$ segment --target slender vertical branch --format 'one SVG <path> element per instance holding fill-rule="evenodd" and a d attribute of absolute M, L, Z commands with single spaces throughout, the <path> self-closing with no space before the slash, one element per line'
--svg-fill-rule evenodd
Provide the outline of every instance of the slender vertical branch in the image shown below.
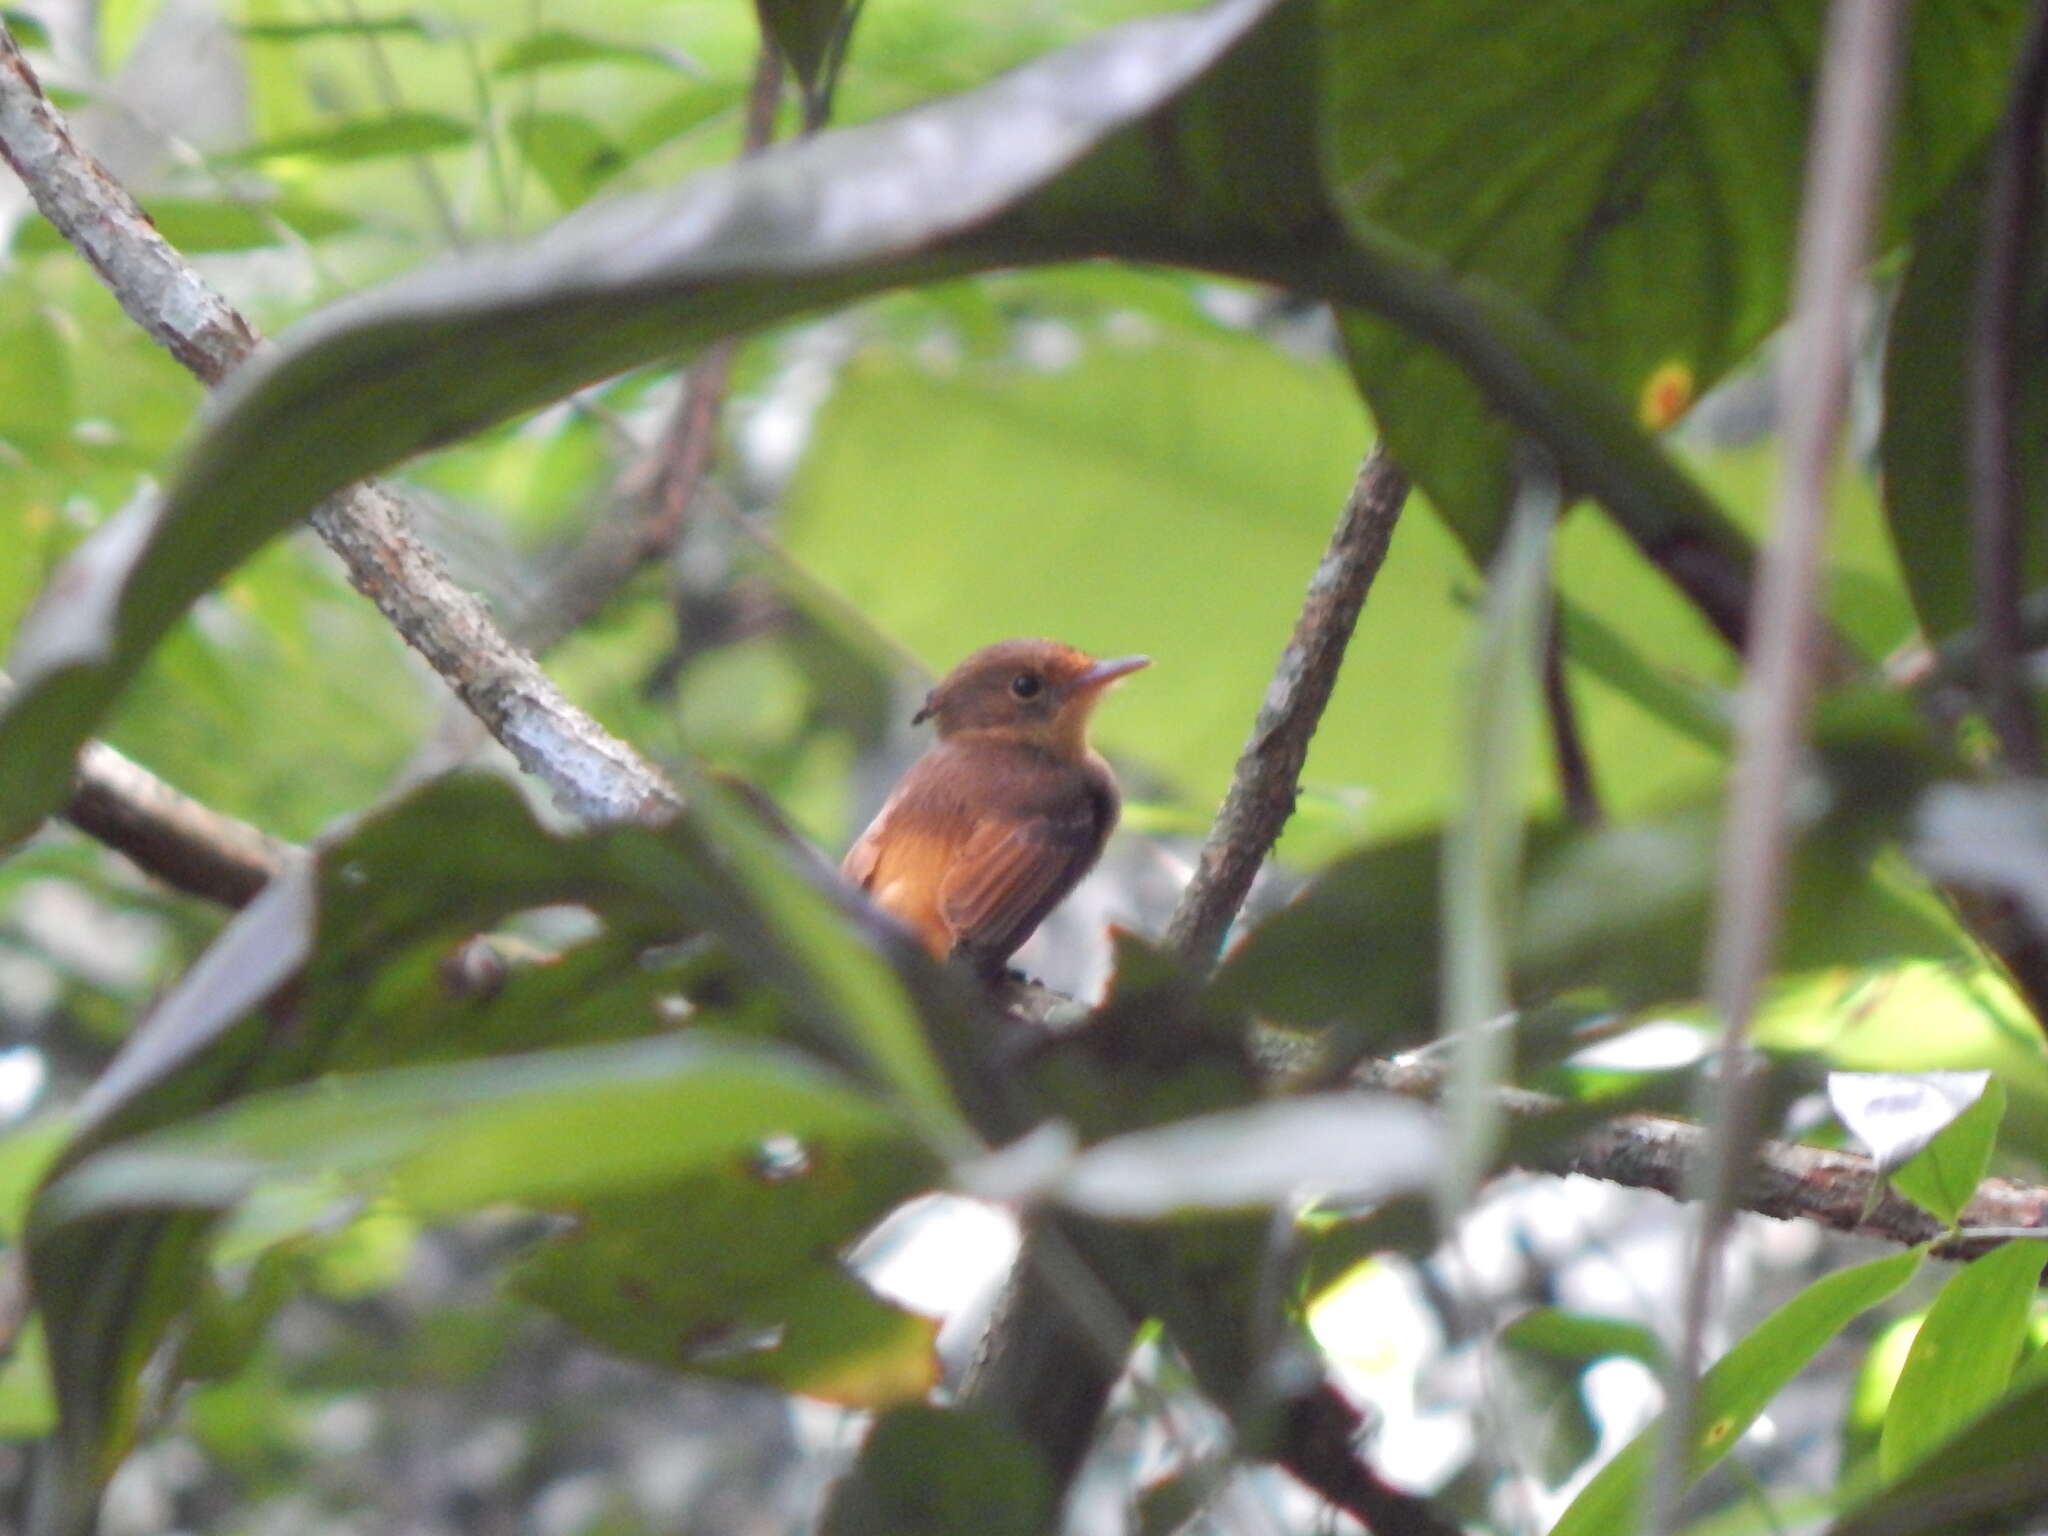
<path fill-rule="evenodd" d="M 684 376 L 682 395 L 662 439 L 623 480 L 639 509 L 631 518 L 606 518 L 577 548 L 517 629 L 521 639 L 536 653 L 544 653 L 598 614 L 639 569 L 674 552 L 714 464 L 737 344 L 728 338 L 707 349 Z M 782 95 L 784 69 L 778 51 L 764 39 L 749 93 L 740 159 L 756 156 L 771 144 Z"/>
<path fill-rule="evenodd" d="M 1407 477 L 1378 447 L 1365 459 L 1328 547 L 1311 581 L 1294 633 L 1282 654 L 1194 874 L 1169 924 L 1165 942 L 1193 964 L 1204 968 L 1213 963 L 1257 873 L 1292 812 L 1309 744 L 1333 689 L 1341 661 L 1369 589 L 1383 561 L 1408 488 Z"/>
<path fill-rule="evenodd" d="M 2048 0 L 2035 4 L 2006 110 L 1995 141 L 1982 231 L 1968 365 L 1968 472 L 1972 520 L 1974 585 L 1980 637 L 1979 664 L 1984 707 L 2010 770 L 2032 776 L 2043 771 L 2041 746 L 2030 693 L 2023 675 L 2020 608 L 2024 546 L 2020 472 L 2014 421 L 2018 391 L 2017 355 L 2029 278 L 2038 250 L 2042 134 L 2048 110 Z"/>
<path fill-rule="evenodd" d="M 1794 784 L 1803 753 L 1822 647 L 1817 611 L 1828 502 L 1853 367 L 1853 301 L 1867 253 L 1885 166 L 1905 9 L 1904 0 L 1836 0 L 1829 13 L 1808 158 L 1788 355 L 1783 467 L 1772 534 L 1760 571 L 1744 681 L 1738 700 L 1737 739 L 1707 964 L 1707 994 L 1723 1021 L 1721 1065 L 1708 1122 L 1716 1131 L 1684 1295 L 1682 1334 L 1671 1377 L 1651 1530 L 1672 1531 L 1684 1486 L 1704 1327 L 1739 1174 L 1748 1159 L 1757 1104 L 1745 1057 L 1748 1025 L 1774 950 L 1782 907 Z"/>
<path fill-rule="evenodd" d="M 1556 770 L 1567 816 L 1573 824 L 1586 828 L 1602 824 L 1604 814 L 1590 759 L 1586 750 L 1564 665 L 1562 634 L 1553 606 L 1544 647 L 1542 674 L 1543 699 Z"/>

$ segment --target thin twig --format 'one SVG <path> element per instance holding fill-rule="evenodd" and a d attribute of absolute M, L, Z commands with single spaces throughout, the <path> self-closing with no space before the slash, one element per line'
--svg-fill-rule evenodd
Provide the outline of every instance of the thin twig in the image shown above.
<path fill-rule="evenodd" d="M 341 558 L 356 589 L 368 596 L 527 770 L 547 784 L 562 807 L 589 820 L 660 817 L 679 803 L 675 792 L 640 756 L 563 697 L 530 657 L 507 639 L 478 598 L 450 580 L 439 558 L 420 543 L 396 495 L 380 482 L 366 481 L 325 501 L 311 516 L 313 526 Z M 257 332 L 160 235 L 130 195 L 76 143 L 11 36 L 0 25 L 0 152 L 29 188 L 40 211 L 90 263 L 130 317 L 207 385 L 217 385 L 258 346 Z"/>
<path fill-rule="evenodd" d="M 1790 337 L 1783 468 L 1773 533 L 1761 566 L 1745 678 L 1738 700 L 1737 741 L 1707 963 L 1706 990 L 1724 1029 L 1713 1109 L 1706 1122 L 1717 1127 L 1683 1301 L 1681 1340 L 1674 1357 L 1649 1530 L 1674 1530 L 1684 1486 L 1701 1349 L 1721 1243 L 1750 1138 L 1756 1095 L 1745 1057 L 1749 1019 L 1773 954 L 1781 912 L 1794 785 L 1804 748 L 1821 647 L 1817 610 L 1828 501 L 1853 364 L 1853 302 L 1867 254 L 1887 154 L 1904 5 L 1901 0 L 1837 0 L 1829 9 L 1804 196 Z"/>
<path fill-rule="evenodd" d="M 1192 964 L 1206 969 L 1215 959 L 1257 873 L 1293 810 L 1302 766 L 1369 588 L 1381 565 L 1409 486 L 1406 476 L 1377 446 L 1364 462 L 1329 545 L 1311 583 L 1293 634 L 1281 657 L 1195 871 L 1167 928 L 1166 943 Z"/>
<path fill-rule="evenodd" d="M 1561 630 L 1553 610 L 1545 643 L 1543 662 L 1543 698 L 1555 765 L 1567 817 L 1578 827 L 1597 827 L 1605 818 L 1591 763 L 1586 751 L 1564 665 Z"/>
<path fill-rule="evenodd" d="M 517 627 L 522 641 L 541 654 L 596 617 L 638 571 L 674 552 L 715 461 L 737 343 L 728 338 L 711 346 L 683 376 L 681 397 L 661 442 L 623 477 L 628 499 L 640 504 L 633 517 L 605 519 L 566 560 L 559 576 L 531 606 L 528 618 Z M 772 144 L 785 73 L 777 50 L 763 40 L 748 98 L 739 159 L 755 157 Z"/>
<path fill-rule="evenodd" d="M 2038 242 L 2041 142 L 2048 105 L 2048 0 L 2035 5 L 1992 157 L 1991 179 L 1985 202 L 1968 367 L 1968 464 L 1981 683 L 1985 710 L 2010 770 L 2031 776 L 2042 772 L 2042 752 L 2032 700 L 2021 671 L 2020 606 L 2024 536 L 2014 419 L 2018 389 L 2017 357 L 2029 270 Z"/>

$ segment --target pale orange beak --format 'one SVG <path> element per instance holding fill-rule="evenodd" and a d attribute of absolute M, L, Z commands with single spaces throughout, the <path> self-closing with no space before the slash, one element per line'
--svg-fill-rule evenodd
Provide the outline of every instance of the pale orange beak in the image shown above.
<path fill-rule="evenodd" d="M 1097 661 L 1069 682 L 1068 687 L 1075 694 L 1091 693 L 1104 688 L 1126 676 L 1150 665 L 1150 658 L 1141 654 L 1119 658 Z"/>

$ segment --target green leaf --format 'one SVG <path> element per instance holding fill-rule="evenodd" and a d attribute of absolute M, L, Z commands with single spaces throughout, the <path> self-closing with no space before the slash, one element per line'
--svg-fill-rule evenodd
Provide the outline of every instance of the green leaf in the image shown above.
<path fill-rule="evenodd" d="M 501 1201 L 553 1204 L 659 1186 L 685 1175 L 744 1159 L 766 1141 L 781 1136 L 901 1143 L 900 1124 L 886 1110 L 784 1050 L 691 1037 L 587 1047 L 338 1078 L 244 1098 L 221 1110 L 97 1152 L 58 1176 L 37 1202 L 38 1226 L 66 1225 L 121 1210 L 160 1207 L 226 1208 L 268 1181 L 339 1179 L 365 1190 L 389 1183 L 411 1207 L 429 1216 L 445 1216 Z"/>
<path fill-rule="evenodd" d="M 1633 701 L 1653 717 L 1716 754 L 1726 756 L 1732 739 L 1731 701 L 1726 691 L 1667 672 L 1642 655 L 1619 630 L 1608 624 L 1588 604 L 1560 596 L 1556 615 L 1566 658 Z"/>
<path fill-rule="evenodd" d="M 21 1326 L 7 1350 L 0 1353 L 0 1442 L 37 1440 L 49 1433 L 56 1420 L 56 1398 L 52 1389 L 43 1323 L 40 1314 L 32 1314 Z"/>
<path fill-rule="evenodd" d="M 1665 1368 L 1666 1356 L 1655 1332 L 1646 1326 L 1593 1315 L 1569 1312 L 1551 1306 L 1526 1311 L 1501 1331 L 1501 1342 L 1513 1349 L 1571 1363 L 1588 1364 L 1616 1356 L 1635 1359 L 1657 1371 Z"/>
<path fill-rule="evenodd" d="M 1686 1478 L 1689 1486 L 1727 1454 L 1776 1394 L 1853 1319 L 1891 1296 L 1917 1272 L 1924 1254 L 1913 1249 L 1825 1276 L 1780 1308 L 1731 1349 L 1702 1376 L 1697 1393 L 1695 1427 L 1688 1436 Z M 1647 1427 L 1591 1480 L 1552 1528 L 1550 1536 L 1609 1536 L 1635 1530 L 1662 1429 L 1660 1420 Z"/>
<path fill-rule="evenodd" d="M 1962 1267 L 1946 1282 L 1917 1331 L 1886 1411 L 1879 1447 L 1879 1469 L 1885 1482 L 1895 1482 L 1997 1401 L 2006 1391 L 2028 1329 L 2029 1318 L 2048 1252 L 2039 1242 L 2016 1239 Z"/>
<path fill-rule="evenodd" d="M 165 197 L 151 197 L 147 212 L 163 237 L 188 255 L 254 249 L 282 243 L 293 233 L 306 240 L 315 240 L 359 228 L 362 222 L 353 213 L 290 197 L 271 201 Z M 69 244 L 40 216 L 24 224 L 15 239 L 15 252 L 24 256 L 71 250 Z"/>
<path fill-rule="evenodd" d="M 692 816 L 709 831 L 733 883 L 723 913 L 711 909 L 700 916 L 706 928 L 724 933 L 742 957 L 751 960 L 764 977 L 780 978 L 800 1007 L 816 1016 L 895 1092 L 902 1107 L 937 1138 L 961 1135 L 963 1124 L 909 991 L 879 949 L 864 940 L 847 922 L 837 901 L 800 876 L 763 826 L 714 785 L 700 780 L 691 786 Z"/>
<path fill-rule="evenodd" d="M 20 285 L 12 285 L 0 295 L 0 438 L 25 457 L 47 454 L 69 439 L 75 420 L 72 358 L 52 316 Z"/>
<path fill-rule="evenodd" d="M 1892 1175 L 1891 1182 L 1897 1191 L 1953 1227 L 1974 1195 L 1987 1170 L 2006 1107 L 2006 1092 L 1994 1076 L 1974 1103 L 1960 1113 L 1932 1141 L 1927 1148 Z"/>
<path fill-rule="evenodd" d="M 41 21 L 27 12 L 11 7 L 0 8 L 0 26 L 4 26 L 20 47 L 26 50 L 48 50 L 51 44 L 48 31 Z"/>
<path fill-rule="evenodd" d="M 1957 179 L 1940 206 L 1921 226 L 1893 309 L 1883 373 L 1884 420 L 1880 443 L 1885 512 L 1916 613 L 1931 643 L 1946 641 L 1974 624 L 1967 458 L 1968 353 L 1975 303 L 1977 261 L 1988 178 L 1981 155 Z M 2048 460 L 2039 449 L 2048 427 L 2048 374 L 2034 348 L 2017 349 L 2018 389 L 2014 427 L 2022 525 L 2037 528 L 2048 501 Z M 2035 334 L 2048 313 L 2048 277 L 2037 258 L 2025 278 L 2021 334 Z M 2048 585 L 2048 549 L 2038 537 L 2024 540 L 2021 591 Z"/>
<path fill-rule="evenodd" d="M 536 113 L 516 119 L 511 134 L 526 160 L 564 209 L 577 206 L 628 164 L 626 154 L 590 118 L 568 113 Z"/>
<path fill-rule="evenodd" d="M 693 68 L 685 58 L 661 47 L 613 41 L 571 29 L 547 28 L 527 34 L 503 48 L 492 66 L 492 73 L 498 77 L 516 76 L 554 69 L 602 63 L 651 66 L 691 73 Z"/>
<path fill-rule="evenodd" d="M 1468 281 L 1516 298 L 1562 329 L 1592 372 L 1647 425 L 1660 428 L 1754 348 L 1784 317 L 1822 7 L 1813 0 L 1727 6 L 1716 0 L 1657 0 L 1636 7 L 1519 8 L 1478 0 L 1390 8 L 1358 0 L 1325 3 L 1324 136 L 1332 195 L 1353 227 L 1421 247 Z M 1504 526 L 1511 430 L 1486 409 L 1479 391 L 1437 352 L 1382 319 L 1345 315 L 1349 354 L 1395 455 L 1475 551 L 1488 551 Z M 1890 197 L 1892 230 L 1928 207 L 1999 110 L 2025 6 L 1998 0 L 1981 7 L 1935 7 L 1917 15 L 1902 92 Z"/>
<path fill-rule="evenodd" d="M 1598 988 L 1612 1006 L 1631 1009 L 1695 999 L 1723 811 L 1716 799 L 1585 832 L 1540 823 L 1529 831 L 1528 872 L 1520 894 L 1513 962 L 1514 1001 L 1527 1008 L 1580 988 Z M 1330 865 L 1300 898 L 1265 921 L 1244 940 L 1217 974 L 1218 1001 L 1303 1029 L 1348 1025 L 1352 1042 L 1388 1052 L 1418 1044 L 1430 1015 L 1442 949 L 1436 914 L 1413 893 L 1439 889 L 1437 838 L 1418 836 L 1363 850 Z M 1972 954 L 1965 941 L 1907 887 L 1877 873 L 1872 856 L 1930 770 L 1918 743 L 1896 739 L 1897 720 L 1829 725 L 1823 764 L 1833 790 L 1827 816 L 1804 830 L 1795 852 L 1779 975 L 1912 958 L 1960 960 Z"/>
<path fill-rule="evenodd" d="M 1525 820 L 1521 787 L 1522 761 L 1539 696 L 1549 604 L 1552 530 L 1558 509 L 1556 480 L 1547 465 L 1524 483 L 1513 522 L 1492 567 L 1469 679 L 1467 723 L 1459 757 L 1465 765 L 1465 788 L 1446 836 L 1441 890 L 1444 930 L 1440 1028 L 1452 1054 L 1445 1103 L 1453 1132 L 1433 1190 L 1440 1221 L 1448 1228 L 1466 1208 L 1499 1150 L 1501 1110 L 1497 1089 L 1512 1061 L 1510 965 L 1523 869 Z"/>
<path fill-rule="evenodd" d="M 742 95 L 730 82 L 705 81 L 694 84 L 662 100 L 633 119 L 621 134 L 621 142 L 630 159 L 635 159 L 734 110 Z"/>
<path fill-rule="evenodd" d="M 1036 1452 L 986 1410 L 964 1407 L 942 1409 L 920 1405 L 897 1408 L 876 1422 L 846 1485 L 837 1489 L 820 1530 L 823 1536 L 1031 1536 L 1056 1527 L 1051 1488 Z"/>
<path fill-rule="evenodd" d="M 977 92 L 881 122 L 836 132 L 663 193 L 596 207 L 521 250 L 439 266 L 338 305 L 237 374 L 155 519 L 140 512 L 102 528 L 59 579 L 64 598 L 43 604 L 18 634 L 9 665 L 19 687 L 0 723 L 0 844 L 31 828 L 65 791 L 77 745 L 173 620 L 215 580 L 335 489 L 408 455 L 542 403 L 591 380 L 792 313 L 914 280 L 1030 257 L 1099 249 L 1101 221 L 1160 231 L 1148 202 L 1170 207 L 1183 237 L 1213 244 L 1271 199 L 1313 194 L 1309 169 L 1252 183 L 1251 206 L 1178 196 L 1155 164 L 1104 142 L 1186 90 L 1256 27 L 1276 0 L 1224 0 L 1212 10 L 1133 23 L 1008 75 Z M 1222 100 L 1204 103 L 1181 133 L 1215 132 L 1210 119 L 1267 86 L 1268 51 L 1253 51 Z M 991 221 L 1035 196 L 1031 219 L 1001 235 Z M 357 124 L 377 143 L 416 146 L 402 131 Z M 281 147 L 315 149 L 331 135 L 315 133 Z"/>
<path fill-rule="evenodd" d="M 1987 1071 L 1917 1073 L 1831 1073 L 1826 1084 L 1829 1101 L 1842 1125 L 1868 1149 L 1880 1174 L 1891 1175 L 1920 1154 L 1944 1130 L 1983 1095 L 1993 1076 Z"/>
<path fill-rule="evenodd" d="M 404 111 L 377 118 L 354 119 L 331 126 L 283 136 L 235 152 L 228 160 L 244 164 L 300 159 L 327 164 L 352 163 L 371 159 L 420 154 L 469 143 L 475 136 L 475 126 L 444 114 L 422 111 Z"/>
<path fill-rule="evenodd" d="M 230 1099 L 336 1072 L 636 1038 L 676 1027 L 696 996 L 719 998 L 714 1022 L 736 1033 L 793 1035 L 891 1086 L 924 1124 L 943 1123 L 944 1088 L 924 1051 L 913 1003 L 851 933 L 831 933 L 832 903 L 782 867 L 730 808 L 701 823 L 686 814 L 662 829 L 622 825 L 567 838 L 543 831 L 513 785 L 472 775 L 441 780 L 364 820 L 307 866 L 280 875 L 162 1001 L 81 1105 L 80 1128 L 31 1214 L 33 1283 L 44 1305 L 63 1416 L 58 1437 L 61 1496 L 83 1505 L 112 1470 L 134 1429 L 136 1373 L 198 1286 L 211 1213 L 274 1173 L 320 1195 L 320 1179 L 394 1177 L 421 1206 L 437 1211 L 500 1196 L 571 1197 L 590 1188 L 582 1162 L 606 1188 L 674 1184 L 678 1159 L 704 1151 L 674 1109 L 648 1100 L 626 1057 L 592 1066 L 581 1108 L 552 1088 L 545 1057 L 495 1063 L 507 1076 L 374 1079 L 377 1109 L 313 1090 L 250 1113 L 246 1156 L 223 1146 L 178 1148 L 174 1127 Z M 546 965 L 513 970 L 482 996 L 449 982 L 449 957 L 474 934 L 525 911 L 564 903 L 586 907 L 603 927 Z M 123 1173 L 120 1162 L 138 1138 L 159 1130 L 172 1141 Z M 878 1108 L 849 1111 L 848 1132 L 897 1120 Z M 944 989 L 918 994 L 923 1007 L 959 1007 Z M 567 1144 L 579 1154 L 537 1168 L 536 1155 Z M 679 946 L 708 927 L 729 943 Z M 454 1138 L 446 1156 L 425 1149 L 439 1130 Z M 719 1111 L 687 1114 L 714 1136 Z M 315 1152 L 302 1138 L 316 1124 L 329 1140 Z M 801 1110 L 797 1096 L 756 1101 Z M 449 1094 L 475 1104 L 451 1115 Z"/>
<path fill-rule="evenodd" d="M 1973 1421 L 1905 1475 L 1828 1528 L 1827 1536 L 1950 1536 L 1964 1532 L 2006 1532 L 2032 1529 L 2048 1505 L 2048 1463 L 2041 1455 L 2041 1424 L 2048 1419 L 2048 1382 L 2040 1382 L 2014 1394 Z"/>
<path fill-rule="evenodd" d="M 433 16 L 417 13 L 396 13 L 385 15 L 347 15 L 324 20 L 242 23 L 234 29 L 248 42 L 289 44 L 312 40 L 396 36 L 410 36 L 431 39 L 445 35 L 449 30 L 446 24 Z"/>
<path fill-rule="evenodd" d="M 729 1169 L 638 1200 L 600 1200 L 578 1210 L 576 1228 L 519 1263 L 509 1279 L 515 1294 L 546 1308 L 607 1349 L 672 1370 L 751 1382 L 867 1410 L 923 1397 L 937 1382 L 936 1321 L 884 1301 L 842 1269 L 831 1256 L 931 1175 L 929 1160 L 881 1144 L 865 1149 L 809 1139 L 803 1146 L 805 1165 L 795 1173 L 759 1171 L 752 1181 L 733 1179 Z"/>

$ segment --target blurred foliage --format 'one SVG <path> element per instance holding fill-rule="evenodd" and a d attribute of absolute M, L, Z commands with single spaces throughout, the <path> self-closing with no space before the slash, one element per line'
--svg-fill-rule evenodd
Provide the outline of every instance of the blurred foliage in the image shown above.
<path fill-rule="evenodd" d="M 931 1385 L 937 1324 L 872 1288 L 846 1255 L 881 1216 L 1049 1116 L 1081 1130 L 1027 1187 L 1110 1217 L 1074 1227 L 1102 1300 L 1166 1320 L 1188 1371 L 1255 1450 L 1302 1317 L 1365 1254 L 1430 1251 L 1430 1227 L 1406 1204 L 1322 1211 L 1300 1275 L 1256 1207 L 1368 1155 L 1399 1197 L 1438 1150 L 1409 1120 L 1319 1098 L 1266 1107 L 1243 1050 L 1248 1018 L 1315 1083 L 1359 1054 L 1427 1046 L 1442 1026 L 1441 846 L 1476 777 L 1463 769 L 1486 556 L 1506 515 L 1510 445 L 1535 432 L 1603 504 L 1566 507 L 1553 546 L 1564 669 L 1608 824 L 1565 827 L 1548 753 L 1531 749 L 1506 792 L 1528 813 L 1528 858 L 1486 931 L 1526 1025 L 1492 1069 L 1585 1101 L 1511 1142 L 1525 1156 L 1618 1102 L 1676 1102 L 1689 1078 L 1582 1070 L 1579 1047 L 1648 1019 L 1695 1027 L 1738 659 L 1644 550 L 1674 527 L 1742 564 L 1765 525 L 1778 468 L 1763 341 L 1783 316 L 1820 5 L 1662 0 L 1631 19 L 1457 0 L 1226 3 L 1203 20 L 1164 0 L 532 4 L 369 11 L 290 0 L 232 0 L 220 14 L 109 0 L 6 16 L 52 87 L 171 238 L 266 329 L 314 315 L 212 411 L 43 222 L 14 205 L 0 301 L 0 619 L 30 660 L 0 748 L 0 816 L 25 829 L 64 792 L 72 737 L 96 732 L 207 803 L 320 851 L 232 925 L 55 827 L 0 863 L 0 1037 L 46 1084 L 0 1106 L 0 1243 L 17 1263 L 26 1219 L 43 1303 L 0 1360 L 0 1450 L 57 1432 L 41 1529 L 75 1529 L 138 1434 L 189 1438 L 240 1499 L 350 1506 L 383 1490 L 321 1485 L 334 1446 L 405 1434 L 395 1402 L 441 1392 L 481 1416 L 492 1384 L 582 1359 L 528 1304 L 650 1368 L 886 1406 Z M 841 847 L 904 759 L 909 701 L 960 653 L 1013 632 L 1156 660 L 1099 718 L 1159 867 L 1184 862 L 1224 786 L 1374 421 L 1420 480 L 1310 758 L 1274 887 L 1305 894 L 1251 931 L 1213 982 L 1126 936 L 1112 999 L 1083 1043 L 991 1083 L 986 1002 L 860 922 L 800 850 L 708 783 L 736 775 L 820 847 Z M 2048 1166 L 2048 1057 L 2026 1002 L 1967 927 L 1956 884 L 2027 898 L 1980 845 L 1926 875 L 1922 792 L 1987 766 L 1971 731 L 1868 685 L 1831 698 L 1802 810 L 1786 934 L 1755 1036 L 1788 1070 L 1990 1068 L 1999 1081 L 1897 1184 L 1948 1222 L 1993 1157 Z M 417 779 L 476 752 L 475 731 L 294 520 L 334 484 L 396 464 L 431 543 L 518 633 L 539 632 L 585 539 L 640 512 L 677 397 L 673 353 L 742 329 L 716 468 L 681 537 L 546 658 L 565 691 L 684 783 L 692 808 L 670 828 L 559 832 L 497 780 Z M 1961 507 L 1963 330 L 1981 175 L 2022 6 L 1920 7 L 1884 240 L 1910 242 L 1878 421 L 1865 420 L 1834 508 L 1827 609 L 1861 666 L 1972 623 Z M 2034 1296 L 2016 1248 L 1956 1272 L 1844 1441 L 1851 1532 L 1913 1498 L 2021 1467 L 2041 1369 L 2016 1360 Z M 1628 1318 L 1548 1295 L 1515 1298 L 1512 1393 L 1483 1411 L 1544 1423 L 1532 1478 L 1468 1454 L 1444 1502 L 1480 1522 L 1515 1479 L 1553 1491 L 1560 1531 L 1629 1530 L 1657 1430 L 1591 1475 L 1602 1362 L 1658 1359 L 1668 1306 Z M 882 1417 L 830 1530 L 1043 1529 L 1041 1469 L 1006 1426 L 918 1405 Z M 1739 1340 L 1705 1380 L 1689 1476 L 1736 1451 L 1774 1393 L 1920 1266 L 1915 1252 L 1821 1275 Z M 167 499 L 160 541 L 103 584 L 105 653 L 69 673 L 36 647 L 68 620 L 29 607 L 91 532 Z M 729 172 L 764 23 L 782 40 L 828 128 L 788 156 Z M 539 1501 L 599 1409 L 550 1412 L 535 1389 L 496 1482 Z M 621 1531 L 686 1523 L 613 1489 L 548 1529 Z M 1149 1519 L 1225 1505 L 1228 1456 L 1195 1465 Z M 1031 63 L 1065 117 L 1027 130 L 1002 71 Z M 726 174 L 742 219 L 695 218 L 703 172 Z M 1987 843 L 2047 855 L 2035 823 L 2008 807 Z M 1126 869 L 1121 900 L 1156 932 L 1168 903 Z M 450 1243 L 478 1250 L 423 1300 L 418 1275 Z M 653 1371 L 598 1378 L 616 1398 L 655 1393 Z M 234 1503 L 180 1511 L 186 1523 L 241 1528 Z M 1738 1513 L 1725 1474 L 1697 1497 Z"/>

